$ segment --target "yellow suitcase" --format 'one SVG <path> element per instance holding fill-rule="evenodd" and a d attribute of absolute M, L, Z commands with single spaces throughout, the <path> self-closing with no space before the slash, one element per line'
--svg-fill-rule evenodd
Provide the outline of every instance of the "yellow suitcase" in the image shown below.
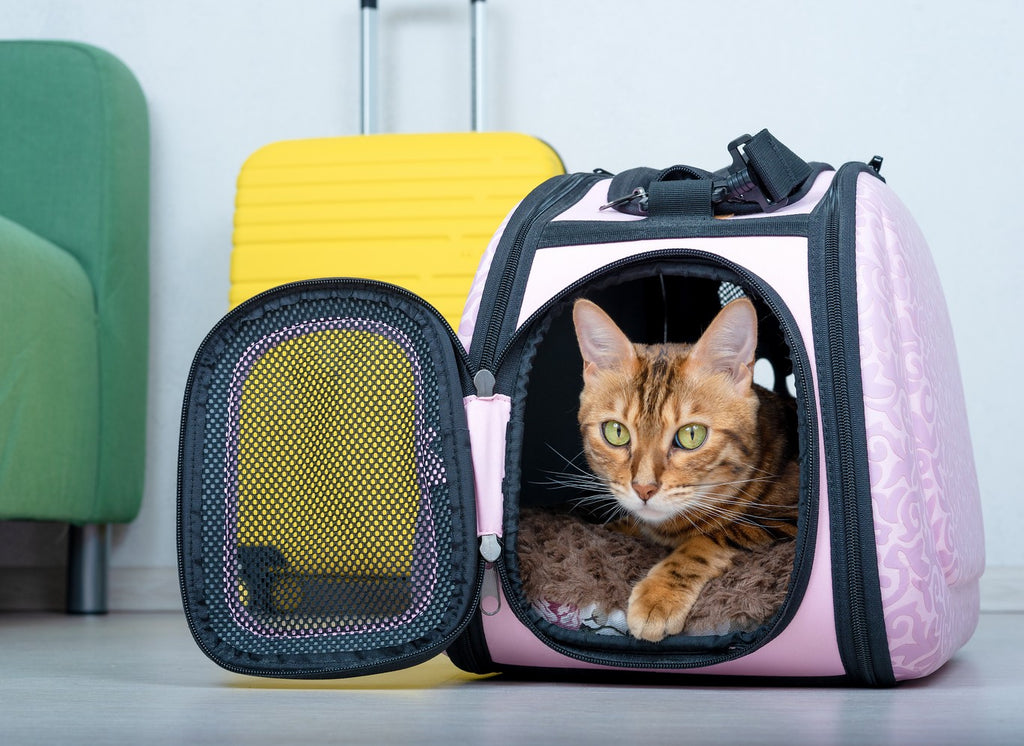
<path fill-rule="evenodd" d="M 232 306 L 268 288 L 295 280 L 327 276 L 356 276 L 398 284 L 429 300 L 455 328 L 480 257 L 504 217 L 525 194 L 547 178 L 564 171 L 556 153 L 543 142 L 522 134 L 472 132 L 413 135 L 384 134 L 277 142 L 255 152 L 244 165 L 238 180 L 230 300 Z"/>
<path fill-rule="evenodd" d="M 276 142 L 254 152 L 244 165 L 238 178 L 229 299 L 231 307 L 264 290 L 290 281 L 327 276 L 354 276 L 396 283 L 429 300 L 455 328 L 475 270 L 489 239 L 515 204 L 541 181 L 565 171 L 558 154 L 544 142 L 523 134 L 473 131 L 464 133 L 413 134 L 379 134 Z M 374 74 L 376 3 L 361 2 L 363 23 L 362 125 L 364 133 L 374 130 Z M 483 0 L 472 0 L 473 129 L 482 130 L 482 74 Z"/>
<path fill-rule="evenodd" d="M 296 330 L 294 338 L 268 340 L 237 393 L 230 430 L 239 477 L 226 491 L 235 507 L 228 535 L 237 552 L 238 580 L 228 592 L 239 612 L 274 616 L 316 613 L 318 597 L 349 593 L 353 614 L 384 614 L 388 608 L 366 608 L 366 597 L 399 609 L 407 602 L 421 478 L 408 448 L 416 421 L 409 407 L 414 375 L 398 348 L 384 337 L 361 330 Z M 559 156 L 544 142 L 522 134 L 473 131 L 455 134 L 382 134 L 276 142 L 254 152 L 243 166 L 238 181 L 231 272 L 230 306 L 274 286 L 315 277 L 359 277 L 396 283 L 430 301 L 455 329 L 477 267 L 488 242 L 509 211 L 539 183 L 565 171 Z M 363 0 L 363 131 L 373 131 L 372 53 L 376 3 Z M 482 0 L 472 0 L 474 42 L 474 128 L 480 128 Z M 367 401 L 346 399 L 346 389 L 363 387 L 377 393 Z M 370 367 L 349 365 L 349 359 L 370 358 Z M 383 441 L 396 446 L 383 452 L 373 445 Z M 352 357 L 353 348 L 374 353 Z"/>

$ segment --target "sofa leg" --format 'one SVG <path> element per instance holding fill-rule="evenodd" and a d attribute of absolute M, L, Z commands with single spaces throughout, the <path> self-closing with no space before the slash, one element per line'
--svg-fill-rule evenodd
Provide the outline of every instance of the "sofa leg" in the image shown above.
<path fill-rule="evenodd" d="M 107 573 L 109 538 L 109 524 L 87 524 L 80 526 L 72 525 L 70 529 L 67 586 L 67 613 L 72 614 L 105 614 L 107 610 Z"/>

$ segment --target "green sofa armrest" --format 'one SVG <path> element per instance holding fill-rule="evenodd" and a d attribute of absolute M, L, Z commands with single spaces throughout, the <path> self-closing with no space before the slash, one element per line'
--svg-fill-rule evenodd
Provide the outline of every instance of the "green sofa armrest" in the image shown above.
<path fill-rule="evenodd" d="M 149 199 L 149 143 L 147 107 L 140 86 L 129 70 L 111 54 L 86 44 L 50 41 L 0 41 L 0 214 L 61 249 L 78 264 L 91 285 L 95 316 L 97 431 L 94 436 L 98 452 L 91 510 L 62 517 L 74 523 L 125 522 L 134 518 L 140 506 L 144 476 L 149 293 L 148 260 Z"/>

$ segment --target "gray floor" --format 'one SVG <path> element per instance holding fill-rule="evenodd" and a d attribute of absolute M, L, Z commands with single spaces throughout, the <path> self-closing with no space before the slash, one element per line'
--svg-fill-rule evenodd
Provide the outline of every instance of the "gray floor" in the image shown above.
<path fill-rule="evenodd" d="M 72 743 L 189 744 L 410 743 L 483 744 L 787 744 L 1024 744 L 1024 648 L 1018 639 L 1024 614 L 985 614 L 973 640 L 933 677 L 885 691 L 829 688 L 677 686 L 659 687 L 476 680 L 439 658 L 412 671 L 355 680 L 320 682 L 287 682 L 240 677 L 221 670 L 206 659 L 192 641 L 181 614 L 116 614 L 93 618 L 0 613 L 0 744 Z"/>

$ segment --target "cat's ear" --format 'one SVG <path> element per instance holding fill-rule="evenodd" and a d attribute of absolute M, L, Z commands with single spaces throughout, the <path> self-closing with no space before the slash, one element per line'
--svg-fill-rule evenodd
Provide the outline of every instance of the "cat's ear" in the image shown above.
<path fill-rule="evenodd" d="M 739 392 L 749 390 L 752 381 L 755 351 L 757 344 L 757 316 L 753 305 L 747 298 L 740 298 L 724 306 L 690 352 L 690 359 L 710 373 L 728 373 Z"/>
<path fill-rule="evenodd" d="M 584 380 L 600 371 L 632 368 L 636 361 L 636 354 L 632 344 L 626 336 L 600 307 L 589 301 L 582 299 L 576 301 L 573 310 L 573 319 L 581 353 L 584 363 Z"/>

